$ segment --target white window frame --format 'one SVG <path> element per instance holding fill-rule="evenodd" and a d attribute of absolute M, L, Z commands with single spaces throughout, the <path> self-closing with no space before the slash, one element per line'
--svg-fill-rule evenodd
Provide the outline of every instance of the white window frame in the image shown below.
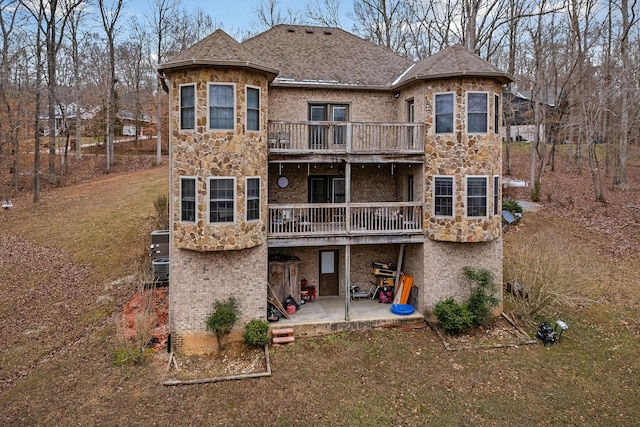
<path fill-rule="evenodd" d="M 179 208 L 180 222 L 187 223 L 195 223 L 197 219 L 198 205 L 198 180 L 196 176 L 180 176 L 180 199 L 179 197 L 180 204 Z M 185 219 L 184 218 L 183 202 L 185 202 L 183 194 L 183 181 L 188 179 L 193 180 L 194 184 L 194 196 L 193 200 L 194 206 L 193 220 Z"/>
<path fill-rule="evenodd" d="M 194 131 L 196 128 L 197 116 L 196 118 L 197 96 L 196 83 L 191 83 L 189 84 L 183 84 L 179 86 L 179 127 L 180 131 Z M 182 116 L 183 107 L 182 100 L 182 89 L 189 86 L 193 88 L 193 104 L 194 102 L 193 109 L 193 127 L 188 127 L 190 128 L 183 127 Z"/>
<path fill-rule="evenodd" d="M 253 86 L 247 85 L 245 88 L 245 93 L 246 121 L 245 125 L 246 131 L 254 132 L 258 132 L 262 129 L 261 116 L 261 107 L 262 99 L 261 88 L 257 86 Z M 258 106 L 257 110 L 258 116 L 258 129 L 249 129 L 249 111 L 257 111 L 254 109 L 249 110 L 249 106 L 248 97 L 249 89 L 253 90 L 257 90 L 258 94 Z"/>
<path fill-rule="evenodd" d="M 455 217 L 455 197 L 456 193 L 455 182 L 455 177 L 451 175 L 433 175 L 432 188 L 433 188 L 432 195 L 432 205 L 433 209 L 432 212 L 434 217 L 449 218 Z M 436 213 L 436 197 L 450 197 L 448 196 L 441 196 L 436 194 L 436 180 L 439 179 L 444 179 L 442 178 L 451 180 L 451 215 L 444 215 Z"/>
<path fill-rule="evenodd" d="M 466 115 L 466 128 L 468 134 L 489 134 L 489 121 L 490 115 L 489 110 L 489 92 L 483 91 L 467 91 L 466 94 L 466 103 L 465 107 Z M 484 111 L 485 119 L 485 127 L 484 131 L 471 131 L 469 128 L 469 115 L 473 113 L 474 114 L 480 114 L 480 112 L 471 112 L 469 109 L 469 95 L 478 95 L 482 93 L 485 97 L 486 105 L 486 110 Z"/>
<path fill-rule="evenodd" d="M 236 200 L 237 194 L 236 177 L 230 176 L 217 176 L 213 177 L 209 177 L 207 180 L 208 185 L 207 198 L 207 222 L 210 224 L 214 224 L 227 225 L 236 223 L 237 213 L 237 204 Z M 212 215 L 211 204 L 216 201 L 232 201 L 232 221 L 219 221 L 217 222 L 211 221 L 211 213 Z M 212 189 L 212 182 L 219 180 L 232 180 L 232 188 L 233 194 L 231 199 L 212 199 L 211 195 Z"/>
<path fill-rule="evenodd" d="M 245 178 L 245 217 L 247 222 L 257 221 L 260 220 L 261 198 L 262 189 L 261 186 L 262 185 L 260 176 L 249 176 Z M 257 178 L 258 184 L 258 193 L 257 197 L 258 209 L 257 218 L 249 218 L 249 204 L 250 200 L 257 200 L 254 197 L 250 198 L 249 193 L 249 181 Z"/>
<path fill-rule="evenodd" d="M 493 178 L 493 204 L 494 202 L 493 213 L 495 215 L 500 215 L 500 176 L 498 175 L 494 175 Z"/>
<path fill-rule="evenodd" d="M 434 94 L 433 103 L 433 130 L 434 134 L 442 135 L 455 133 L 456 125 L 456 96 L 455 92 L 440 92 Z M 452 124 L 451 132 L 437 132 L 437 117 L 438 113 L 437 106 L 437 97 L 443 95 L 452 95 L 452 111 L 451 113 L 452 119 L 451 126 Z"/>
<path fill-rule="evenodd" d="M 207 129 L 210 130 L 235 131 L 236 125 L 236 111 L 237 107 L 236 96 L 236 85 L 233 83 L 209 82 L 207 85 Z M 216 128 L 212 127 L 211 114 L 211 89 L 215 86 L 230 86 L 232 89 L 233 104 L 232 121 L 232 128 Z"/>
<path fill-rule="evenodd" d="M 489 210 L 489 177 L 486 175 L 469 175 L 465 177 L 465 217 L 477 219 L 482 218 L 487 218 Z M 484 196 L 470 196 L 475 198 L 484 197 L 485 201 L 485 208 L 484 215 L 469 215 L 469 210 L 470 206 L 469 201 L 469 179 L 483 179 L 485 182 L 485 192 Z"/>

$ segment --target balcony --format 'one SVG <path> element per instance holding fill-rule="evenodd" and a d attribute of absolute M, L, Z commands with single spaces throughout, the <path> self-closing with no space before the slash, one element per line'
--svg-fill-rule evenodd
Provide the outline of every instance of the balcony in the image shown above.
<path fill-rule="evenodd" d="M 424 154 L 424 147 L 425 125 L 414 123 L 375 123 L 308 121 L 302 122 L 270 121 L 268 125 L 268 137 L 269 153 L 276 153 L 291 154 L 298 153 L 325 153 L 329 154 L 352 153 L 366 154 L 371 153 Z"/>
<path fill-rule="evenodd" d="M 270 238 L 310 237 L 331 236 L 362 236 L 383 235 L 422 234 L 422 204 L 413 202 L 377 202 L 370 203 L 330 204 L 331 203 L 311 204 L 269 205 L 269 213 L 268 234 Z"/>

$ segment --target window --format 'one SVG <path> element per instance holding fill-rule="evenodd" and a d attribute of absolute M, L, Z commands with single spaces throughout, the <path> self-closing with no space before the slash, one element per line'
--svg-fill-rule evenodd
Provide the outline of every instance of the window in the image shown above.
<path fill-rule="evenodd" d="M 436 94 L 435 99 L 435 133 L 452 133 L 454 128 L 454 94 L 450 93 L 445 94 Z"/>
<path fill-rule="evenodd" d="M 499 104 L 499 97 L 498 95 L 494 95 L 494 134 L 499 134 L 499 128 L 500 120 L 499 111 L 500 113 Z"/>
<path fill-rule="evenodd" d="M 252 178 L 247 178 L 246 185 L 246 221 L 257 220 L 260 218 L 260 178 L 256 177 Z"/>
<path fill-rule="evenodd" d="M 209 87 L 209 129 L 221 129 L 234 130 L 234 119 L 235 115 L 234 110 L 234 87 L 230 85 L 211 84 Z"/>
<path fill-rule="evenodd" d="M 494 176 L 494 189 L 493 187 L 494 192 L 493 196 L 494 202 L 493 213 L 494 215 L 498 215 L 499 211 L 499 188 L 500 190 L 499 183 L 499 176 L 495 175 L 497 176 Z"/>
<path fill-rule="evenodd" d="M 247 87 L 246 92 L 246 100 L 247 110 L 246 119 L 247 121 L 246 125 L 246 129 L 252 131 L 260 131 L 260 90 L 257 88 Z"/>
<path fill-rule="evenodd" d="M 488 105 L 486 93 L 467 93 L 467 129 L 468 133 L 487 133 L 487 121 L 488 117 L 487 113 Z"/>
<path fill-rule="evenodd" d="M 185 85 L 180 87 L 180 130 L 190 130 L 195 129 L 195 85 Z"/>
<path fill-rule="evenodd" d="M 411 124 L 415 122 L 415 105 L 413 99 L 406 100 L 406 110 L 407 122 Z M 407 137 L 408 147 L 413 148 L 414 144 L 414 133 L 415 127 L 411 125 L 407 129 Z"/>
<path fill-rule="evenodd" d="M 487 217 L 487 177 L 467 177 L 467 217 Z"/>
<path fill-rule="evenodd" d="M 180 208 L 180 220 L 187 222 L 195 222 L 196 202 L 196 179 L 192 177 L 180 177 L 180 199 L 181 203 Z"/>
<path fill-rule="evenodd" d="M 210 178 L 209 183 L 210 187 L 209 198 L 209 222 L 214 223 L 230 223 L 234 222 L 235 203 L 235 178 Z"/>
<path fill-rule="evenodd" d="M 453 177 L 442 176 L 444 177 L 434 177 L 434 216 L 444 216 L 453 217 Z"/>

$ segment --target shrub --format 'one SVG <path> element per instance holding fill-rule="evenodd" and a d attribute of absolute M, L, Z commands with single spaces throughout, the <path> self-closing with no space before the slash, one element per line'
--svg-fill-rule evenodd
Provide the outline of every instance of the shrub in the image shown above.
<path fill-rule="evenodd" d="M 517 213 L 522 214 L 523 210 L 519 203 L 514 199 L 512 198 L 507 198 L 502 201 L 502 209 L 510 212 L 515 215 Z"/>
<path fill-rule="evenodd" d="M 225 301 L 218 301 L 214 302 L 214 311 L 207 319 L 207 328 L 215 333 L 218 345 L 218 349 L 221 350 L 225 347 L 222 339 L 228 335 L 233 327 L 238 317 L 239 311 L 235 298 L 231 297 Z"/>
<path fill-rule="evenodd" d="M 465 304 L 468 310 L 472 313 L 474 324 L 486 326 L 490 324 L 492 320 L 491 313 L 491 309 L 499 304 L 499 300 L 495 295 L 497 291 L 497 287 L 494 281 L 494 277 L 492 273 L 485 269 L 476 270 L 469 267 L 463 267 L 463 274 L 471 283 L 471 293 L 470 297 Z"/>
<path fill-rule="evenodd" d="M 243 334 L 244 341 L 248 346 L 261 348 L 265 346 L 268 342 L 269 323 L 265 320 L 258 319 L 254 319 L 245 325 L 245 329 L 244 336 Z"/>
<path fill-rule="evenodd" d="M 584 296 L 590 292 L 595 283 L 593 278 L 597 276 L 596 265 L 586 256 L 576 255 L 565 249 L 570 243 L 563 241 L 560 236 L 553 235 L 545 230 L 534 236 L 522 236 L 524 240 L 510 249 L 503 266 L 505 282 L 515 288 L 505 294 L 506 301 L 517 316 L 525 322 L 533 322 L 537 315 L 550 315 L 565 306 L 573 307 L 592 302 Z"/>
<path fill-rule="evenodd" d="M 434 313 L 440 322 L 441 326 L 445 332 L 450 335 L 458 335 L 468 330 L 473 324 L 473 315 L 465 305 L 457 302 L 451 297 L 448 298 L 437 303 L 434 308 Z"/>
<path fill-rule="evenodd" d="M 154 217 L 155 228 L 161 230 L 165 230 L 169 229 L 169 201 L 167 193 L 159 196 L 154 200 L 155 218 Z"/>

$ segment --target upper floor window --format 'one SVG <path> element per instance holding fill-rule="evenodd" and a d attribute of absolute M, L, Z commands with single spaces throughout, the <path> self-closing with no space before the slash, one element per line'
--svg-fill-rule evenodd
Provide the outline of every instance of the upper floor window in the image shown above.
<path fill-rule="evenodd" d="M 257 88 L 247 87 L 246 92 L 246 106 L 247 110 L 246 117 L 246 129 L 252 131 L 260 131 L 260 90 Z"/>
<path fill-rule="evenodd" d="M 260 177 L 252 177 L 247 179 L 246 184 L 246 221 L 256 220 L 260 218 Z"/>
<path fill-rule="evenodd" d="M 453 177 L 449 176 L 438 176 L 434 178 L 434 216 L 446 216 L 450 217 L 453 216 L 453 202 L 454 198 L 453 183 Z"/>
<path fill-rule="evenodd" d="M 316 122 L 330 121 L 334 122 L 331 126 L 333 130 L 332 134 L 328 130 L 329 128 L 323 124 L 314 124 L 310 126 L 309 144 L 309 148 L 316 149 L 323 149 L 328 148 L 330 144 L 337 145 L 344 145 L 346 141 L 346 123 L 348 120 L 348 106 L 343 104 L 309 104 L 309 120 Z M 344 125 L 339 123 L 345 123 Z"/>
<path fill-rule="evenodd" d="M 499 105 L 500 107 L 499 95 L 495 94 L 497 95 L 494 95 L 494 134 L 499 134 L 500 115 L 499 114 L 500 110 Z"/>
<path fill-rule="evenodd" d="M 497 176 L 494 176 L 493 191 L 494 189 L 493 200 L 494 204 L 493 209 L 493 213 L 494 215 L 498 215 L 499 211 L 499 192 L 500 188 L 499 183 L 499 176 L 495 175 Z"/>
<path fill-rule="evenodd" d="M 184 85 L 180 87 L 180 130 L 190 130 L 195 129 L 195 85 Z"/>
<path fill-rule="evenodd" d="M 227 84 L 209 84 L 209 129 L 217 129 L 234 130 L 235 106 L 234 86 Z"/>
<path fill-rule="evenodd" d="M 196 204 L 196 178 L 192 177 L 180 177 L 180 220 L 187 222 L 195 222 Z"/>
<path fill-rule="evenodd" d="M 467 129 L 468 133 L 487 133 L 488 109 L 487 93 L 479 93 L 469 92 L 467 95 Z"/>
<path fill-rule="evenodd" d="M 230 223 L 234 222 L 235 206 L 235 178 L 231 177 L 225 177 L 221 178 L 209 178 L 209 223 Z"/>
<path fill-rule="evenodd" d="M 435 133 L 452 133 L 454 128 L 454 93 L 448 93 L 444 94 L 435 94 Z"/>
<path fill-rule="evenodd" d="M 487 217 L 487 195 L 488 177 L 467 177 L 466 183 L 467 217 Z"/>

